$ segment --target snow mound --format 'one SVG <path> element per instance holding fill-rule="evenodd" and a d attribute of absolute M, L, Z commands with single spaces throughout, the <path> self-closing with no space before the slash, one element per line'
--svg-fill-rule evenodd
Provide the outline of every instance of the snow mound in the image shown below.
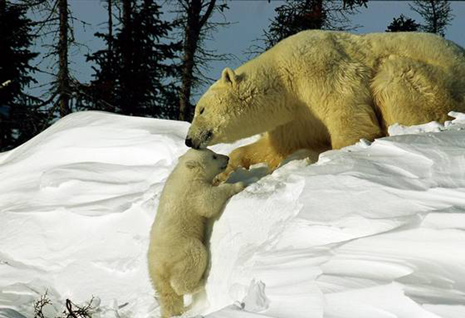
<path fill-rule="evenodd" d="M 465 114 L 451 113 L 456 119 L 443 125 L 432 123 L 412 127 L 392 126 L 389 137 L 370 142 L 363 140 L 356 145 L 322 154 L 316 165 L 303 160 L 289 161 L 270 175 L 264 176 L 266 168 L 258 166 L 249 172 L 238 172 L 235 178 L 239 180 L 249 179 L 250 186 L 230 200 L 223 214 L 214 223 L 210 238 L 211 264 L 204 294 L 195 295 L 193 309 L 184 316 L 202 315 L 210 318 L 243 317 L 415 318 L 415 317 L 465 318 Z M 159 317 L 159 309 L 148 278 L 146 258 L 149 231 L 164 182 L 180 155 L 185 152 L 184 139 L 188 127 L 187 123 L 144 118 L 127 117 L 97 112 L 86 112 L 69 115 L 27 143 L 0 156 L 0 317 L 33 317 L 33 303 L 46 292 L 54 304 L 46 309 L 51 317 L 61 312 L 66 297 L 81 305 L 95 296 L 98 307 L 93 317 Z M 224 153 L 254 138 L 232 145 L 217 145 L 214 150 Z"/>

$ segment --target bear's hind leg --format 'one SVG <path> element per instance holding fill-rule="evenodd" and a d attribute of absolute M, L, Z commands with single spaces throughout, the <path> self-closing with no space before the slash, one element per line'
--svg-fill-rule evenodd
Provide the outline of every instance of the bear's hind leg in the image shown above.
<path fill-rule="evenodd" d="M 303 85 L 300 94 L 305 107 L 323 123 L 332 149 L 339 149 L 356 143 L 362 138 L 372 140 L 384 135 L 376 113 L 370 89 L 371 69 L 364 64 L 351 59 L 347 56 L 340 56 L 339 60 L 331 62 L 333 58 L 328 58 L 327 63 L 319 67 L 323 67 L 319 76 L 309 76 L 309 83 Z"/>
<path fill-rule="evenodd" d="M 171 278 L 170 282 L 172 287 L 178 295 L 193 294 L 198 290 L 201 284 L 202 277 L 206 268 L 208 260 L 208 253 L 202 242 L 196 239 L 190 239 L 184 247 L 182 252 L 184 256 L 180 261 L 173 266 L 171 273 Z"/>
<path fill-rule="evenodd" d="M 433 65 L 403 57 L 395 56 L 390 56 L 380 67 L 371 85 L 375 102 L 381 114 L 386 127 L 393 124 L 412 125 L 435 121 L 443 122 L 449 118 L 447 115 L 450 110 L 461 111 L 465 110 L 464 97 L 465 89 L 455 97 L 453 93 L 459 91 L 452 87 L 463 79 L 457 78 L 453 80 L 446 70 L 439 66 Z"/>
<path fill-rule="evenodd" d="M 340 114 L 328 122 L 327 126 L 331 136 L 331 145 L 332 149 L 338 149 L 355 144 L 362 138 L 372 141 L 376 138 L 384 136 L 384 134 L 381 128 L 374 111 L 369 104 L 364 104 L 353 107 L 358 109 L 358 111 L 349 112 Z"/>

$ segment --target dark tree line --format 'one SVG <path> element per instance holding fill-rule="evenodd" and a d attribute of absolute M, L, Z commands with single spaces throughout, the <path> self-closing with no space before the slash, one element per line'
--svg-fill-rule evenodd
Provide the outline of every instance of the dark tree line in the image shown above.
<path fill-rule="evenodd" d="M 25 93 L 27 87 L 36 82 L 33 77 L 34 69 L 31 65 L 31 61 L 39 54 L 30 50 L 34 38 L 32 34 L 32 21 L 26 17 L 27 8 L 11 4 L 5 0 L 0 0 L 0 150 L 7 150 L 31 138 L 45 128 L 45 115 L 40 108 L 40 99 Z"/>
<path fill-rule="evenodd" d="M 203 44 L 206 35 L 213 30 L 210 20 L 214 14 L 227 8 L 223 0 L 178 0 L 171 2 L 151 0 L 106 0 L 102 2 L 107 12 L 107 29 L 103 32 L 98 32 L 94 35 L 104 41 L 104 47 L 87 55 L 87 62 L 94 64 L 92 81 L 82 84 L 75 79 L 70 61 L 71 46 L 81 45 L 74 36 L 73 23 L 85 23 L 73 17 L 69 0 L 0 0 L 0 151 L 5 151 L 19 145 L 44 129 L 53 121 L 75 111 L 86 110 L 102 110 L 121 114 L 185 120 L 190 120 L 193 112 L 192 91 L 202 80 L 199 65 L 214 57 L 207 54 Z M 36 84 L 33 71 L 43 72 L 52 77 L 46 93 L 38 98 L 25 93 L 31 84 Z M 31 51 L 30 47 L 40 37 L 49 39 L 46 45 L 48 50 L 36 59 L 39 54 Z M 163 18 L 163 9 L 176 11 L 176 19 L 169 21 Z M 40 59 L 54 60 L 52 72 L 41 66 Z M 40 17 L 37 21 L 31 21 L 28 17 L 28 11 Z"/>
<path fill-rule="evenodd" d="M 93 79 L 87 83 L 81 83 L 75 79 L 70 61 L 71 48 L 81 45 L 74 35 L 74 23 L 85 23 L 72 15 L 70 0 L 0 0 L 0 151 L 8 150 L 26 141 L 44 129 L 55 120 L 75 111 L 86 110 L 102 110 L 121 114 L 185 120 L 191 120 L 194 107 L 192 102 L 195 89 L 209 82 L 202 73 L 202 69 L 212 60 L 225 58 L 206 48 L 203 42 L 217 27 L 227 23 L 213 22 L 212 17 L 228 9 L 226 0 L 175 0 L 171 1 L 143 0 L 100 0 L 107 12 L 104 31 L 95 33 L 96 37 L 103 40 L 104 47 L 87 55 L 87 61 L 93 65 Z M 368 0 L 287 0 L 275 9 L 276 13 L 263 37 L 264 47 L 259 50 L 267 49 L 286 37 L 307 29 L 354 30 L 350 17 L 369 5 Z M 415 0 L 410 5 L 411 9 L 420 15 L 424 23 L 419 23 L 404 15 L 394 19 L 387 28 L 387 32 L 408 31 L 432 32 L 444 36 L 446 28 L 452 19 L 451 9 L 447 0 Z M 38 97 L 28 94 L 29 86 L 37 84 L 34 78 L 36 72 L 43 72 L 52 76 L 46 94 Z M 32 45 L 45 36 L 48 40 L 46 53 L 39 54 L 31 50 Z M 52 72 L 43 67 L 39 61 L 52 58 L 55 62 Z M 28 12 L 35 12 L 40 18 L 32 21 Z M 168 20 L 162 15 L 167 12 L 176 17 Z"/>
<path fill-rule="evenodd" d="M 162 41 L 168 38 L 174 27 L 174 23 L 161 20 L 161 6 L 151 0 L 145 0 L 137 2 L 129 0 L 122 0 L 122 14 L 117 18 L 119 25 L 114 31 L 113 18 L 114 1 L 107 0 L 106 4 L 108 12 L 108 33 L 96 33 L 96 36 L 102 38 L 106 42 L 106 47 L 88 56 L 87 60 L 96 63 L 94 78 L 88 85 L 82 85 L 78 94 L 82 95 L 82 108 L 86 108 L 109 111 L 127 115 L 148 116 L 166 118 L 176 118 L 177 110 L 177 94 L 179 87 L 175 81 L 179 75 L 179 65 L 174 65 L 170 62 L 178 57 L 181 47 L 181 41 Z"/>

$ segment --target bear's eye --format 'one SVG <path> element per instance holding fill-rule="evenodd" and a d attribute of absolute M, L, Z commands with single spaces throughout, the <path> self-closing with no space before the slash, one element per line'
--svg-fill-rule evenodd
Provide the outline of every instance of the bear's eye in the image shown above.
<path fill-rule="evenodd" d="M 213 159 L 216 160 L 217 158 L 217 156 L 215 155 L 213 155 Z"/>
<path fill-rule="evenodd" d="M 205 108 L 203 108 L 199 111 L 199 115 L 202 115 L 204 112 Z"/>

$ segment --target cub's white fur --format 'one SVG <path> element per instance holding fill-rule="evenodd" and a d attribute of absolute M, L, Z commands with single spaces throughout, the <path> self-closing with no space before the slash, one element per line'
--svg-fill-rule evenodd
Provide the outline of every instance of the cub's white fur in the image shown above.
<path fill-rule="evenodd" d="M 204 243 L 204 227 L 206 219 L 217 215 L 223 208 L 227 200 L 245 187 L 242 183 L 230 184 L 223 184 L 219 186 L 213 186 L 212 182 L 215 176 L 224 171 L 228 163 L 228 157 L 217 154 L 208 149 L 200 150 L 189 149 L 179 160 L 178 164 L 167 180 L 161 196 L 155 221 L 152 226 L 148 256 L 149 271 L 152 282 L 158 294 L 162 310 L 162 317 L 169 317 L 182 314 L 184 310 L 183 295 L 194 293 L 199 287 L 208 262 L 208 253 Z"/>

